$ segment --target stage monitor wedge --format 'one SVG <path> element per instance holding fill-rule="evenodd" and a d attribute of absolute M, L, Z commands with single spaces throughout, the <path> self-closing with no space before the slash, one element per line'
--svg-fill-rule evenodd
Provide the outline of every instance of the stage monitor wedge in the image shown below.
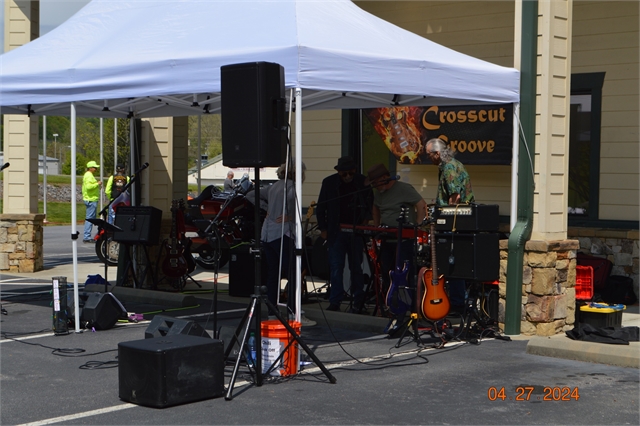
<path fill-rule="evenodd" d="M 223 165 L 227 167 L 276 167 L 284 163 L 286 150 L 287 132 L 285 117 L 284 68 L 278 64 L 266 62 L 245 63 L 221 66 L 221 107 Z"/>

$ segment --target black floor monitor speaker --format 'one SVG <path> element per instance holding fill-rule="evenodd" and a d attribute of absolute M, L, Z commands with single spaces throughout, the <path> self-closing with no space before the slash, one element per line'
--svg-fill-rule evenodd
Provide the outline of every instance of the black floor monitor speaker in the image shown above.
<path fill-rule="evenodd" d="M 458 233 L 436 233 L 436 256 L 438 272 L 448 278 L 454 278 L 479 281 L 491 281 L 498 280 L 500 263 L 499 252 L 499 235 L 495 233 L 462 234 Z"/>
<path fill-rule="evenodd" d="M 105 293 L 95 292 L 87 294 L 87 298 L 82 309 L 81 320 L 86 322 L 86 327 L 98 330 L 104 330 L 112 328 L 121 317 L 126 318 L 126 311 L 118 299 L 111 293 Z"/>
<path fill-rule="evenodd" d="M 224 353 L 222 341 L 213 339 L 182 334 L 118 343 L 118 362 L 119 396 L 122 400 L 141 405 L 161 408 L 221 396 L 224 392 Z"/>
<path fill-rule="evenodd" d="M 204 328 L 194 321 L 166 316 L 155 315 L 145 331 L 145 338 L 149 338 L 169 336 L 180 334 L 211 338 L 210 336 Z"/>
<path fill-rule="evenodd" d="M 285 122 L 284 70 L 281 65 L 267 62 L 246 63 L 221 66 L 222 147 L 223 153 L 223 164 L 228 167 L 255 167 L 278 166 L 284 162 L 287 132 Z"/>
<path fill-rule="evenodd" d="M 159 241 L 162 211 L 152 206 L 121 206 L 117 208 L 115 220 L 115 225 L 123 230 L 114 234 L 113 240 L 122 243 L 135 244 L 156 245 Z"/>

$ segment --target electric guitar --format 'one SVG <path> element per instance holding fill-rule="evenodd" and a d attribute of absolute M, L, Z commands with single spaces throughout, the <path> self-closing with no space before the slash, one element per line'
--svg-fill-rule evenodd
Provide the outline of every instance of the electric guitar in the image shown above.
<path fill-rule="evenodd" d="M 187 263 L 183 255 L 184 247 L 178 243 L 177 230 L 177 213 L 178 209 L 176 200 L 172 200 L 172 205 L 171 209 L 172 215 L 172 225 L 170 238 L 170 242 L 166 247 L 166 253 L 164 261 L 163 260 L 162 270 L 165 275 L 172 278 L 181 278 L 187 273 L 188 269 Z"/>
<path fill-rule="evenodd" d="M 401 315 L 410 310 L 412 306 L 411 297 L 408 287 L 408 277 L 409 265 L 401 260 L 402 229 L 405 219 L 407 208 L 402 209 L 400 217 L 398 219 L 399 224 L 398 229 L 396 256 L 396 263 L 395 270 L 389 271 L 390 281 L 390 285 L 385 299 L 386 305 L 391 313 L 395 315 Z"/>
<path fill-rule="evenodd" d="M 424 267 L 420 269 L 419 276 L 421 282 L 417 285 L 424 286 L 421 309 L 424 317 L 429 320 L 436 321 L 446 317 L 450 309 L 450 302 L 444 288 L 444 275 L 437 276 L 437 262 L 435 236 L 435 220 L 432 211 L 430 215 L 431 220 L 430 227 L 431 265 L 431 269 Z"/>

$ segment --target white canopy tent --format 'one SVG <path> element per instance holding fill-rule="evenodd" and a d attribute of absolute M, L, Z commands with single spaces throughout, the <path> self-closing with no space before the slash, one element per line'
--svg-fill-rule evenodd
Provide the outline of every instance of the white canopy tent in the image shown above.
<path fill-rule="evenodd" d="M 519 102 L 519 71 L 502 67 L 453 51 L 371 15 L 347 0 L 219 0 L 165 0 L 131 1 L 93 0 L 65 23 L 41 38 L 0 56 L 0 113 L 12 114 L 72 115 L 72 165 L 75 161 L 75 116 L 110 117 L 129 117 L 180 116 L 220 112 L 220 67 L 229 64 L 263 61 L 279 63 L 285 70 L 285 86 L 295 102 L 296 110 L 362 108 L 402 105 L 454 105 Z M 302 162 L 302 114 L 296 114 L 295 163 Z M 301 205 L 301 168 L 297 166 L 298 205 Z M 74 239 L 74 282 L 77 290 L 76 243 Z M 302 246 L 301 226 L 298 220 L 297 248 Z M 75 235 L 75 206 L 72 202 L 73 230 Z"/>

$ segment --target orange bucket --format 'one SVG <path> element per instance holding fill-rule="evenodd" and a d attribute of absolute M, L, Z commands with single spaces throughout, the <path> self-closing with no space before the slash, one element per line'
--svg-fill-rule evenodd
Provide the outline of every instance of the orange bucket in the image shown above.
<path fill-rule="evenodd" d="M 298 370 L 298 346 L 284 325 L 278 320 L 267 320 L 261 322 L 262 369 L 264 374 L 281 354 L 284 350 L 284 354 L 270 375 L 276 376 L 285 376 L 297 374 Z M 294 321 L 289 321 L 290 326 L 294 329 L 296 335 L 300 335 L 301 323 Z M 293 342 L 287 349 L 287 347 L 292 340 Z"/>

